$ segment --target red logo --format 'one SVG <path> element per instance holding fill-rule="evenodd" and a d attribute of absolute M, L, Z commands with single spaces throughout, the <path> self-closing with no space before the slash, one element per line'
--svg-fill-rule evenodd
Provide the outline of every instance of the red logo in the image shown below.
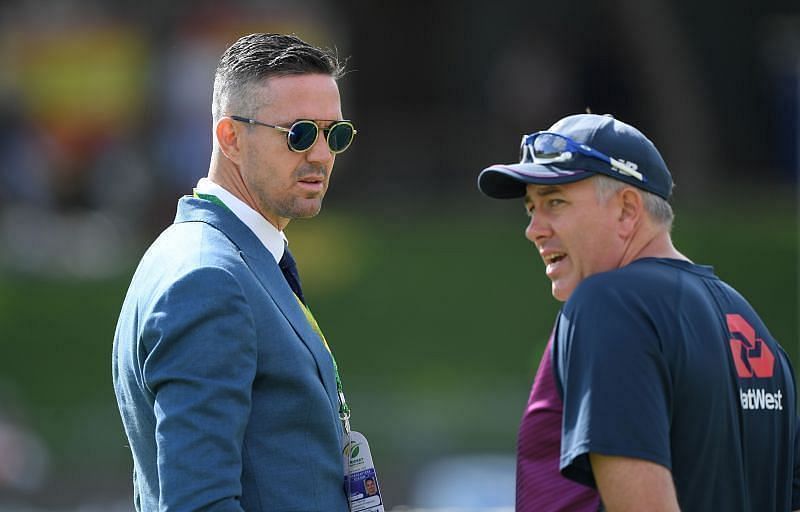
<path fill-rule="evenodd" d="M 737 314 L 726 314 L 728 328 L 730 332 L 731 338 L 729 342 L 737 372 L 740 378 L 756 377 L 761 378 L 768 378 L 773 376 L 775 358 L 768 345 L 763 339 L 757 337 L 754 329 L 744 318 Z"/>

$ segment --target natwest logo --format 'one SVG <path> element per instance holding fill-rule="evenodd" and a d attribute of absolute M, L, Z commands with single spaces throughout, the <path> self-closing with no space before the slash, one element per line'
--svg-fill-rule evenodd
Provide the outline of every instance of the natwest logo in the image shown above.
<path fill-rule="evenodd" d="M 729 342 L 738 376 L 742 378 L 756 377 L 761 378 L 768 378 L 773 376 L 775 359 L 767 343 L 756 335 L 754 328 L 741 316 L 737 314 L 727 314 L 726 319 L 731 338 Z"/>
<path fill-rule="evenodd" d="M 780 389 L 773 393 L 769 392 L 764 389 L 749 389 L 746 391 L 740 388 L 740 401 L 743 410 L 774 410 L 783 411 L 782 403 L 783 395 Z"/>

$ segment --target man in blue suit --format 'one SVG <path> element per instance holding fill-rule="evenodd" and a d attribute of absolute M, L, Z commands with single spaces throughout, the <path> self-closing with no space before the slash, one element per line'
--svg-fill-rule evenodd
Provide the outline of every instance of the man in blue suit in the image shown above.
<path fill-rule="evenodd" d="M 335 56 L 290 35 L 254 34 L 240 38 L 223 54 L 215 75 L 213 102 L 213 149 L 208 176 L 199 181 L 193 195 L 180 198 L 175 220 L 147 250 L 136 270 L 122 308 L 114 339 L 112 368 L 115 392 L 134 461 L 134 500 L 138 511 L 347 511 L 342 462 L 343 424 L 349 414 L 333 356 L 304 302 L 297 271 L 282 232 L 291 219 L 313 217 L 319 212 L 337 154 L 347 149 L 356 133 L 351 122 L 343 120 L 337 81 L 343 71 Z"/>

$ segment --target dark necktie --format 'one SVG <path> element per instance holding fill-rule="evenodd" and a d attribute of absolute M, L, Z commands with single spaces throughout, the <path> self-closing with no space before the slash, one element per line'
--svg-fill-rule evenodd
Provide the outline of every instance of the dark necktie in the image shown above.
<path fill-rule="evenodd" d="M 304 305 L 305 304 L 296 263 L 287 246 L 285 248 L 284 253 L 279 263 L 279 266 L 284 276 L 290 287 Z"/>

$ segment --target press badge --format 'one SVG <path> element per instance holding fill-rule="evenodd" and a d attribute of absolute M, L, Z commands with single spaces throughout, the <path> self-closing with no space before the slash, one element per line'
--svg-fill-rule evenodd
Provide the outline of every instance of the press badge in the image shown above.
<path fill-rule="evenodd" d="M 345 437 L 345 444 L 342 451 L 345 474 L 345 487 L 349 500 L 350 512 L 384 512 L 383 504 L 377 477 L 367 439 L 360 433 L 352 430 L 349 435 Z"/>

